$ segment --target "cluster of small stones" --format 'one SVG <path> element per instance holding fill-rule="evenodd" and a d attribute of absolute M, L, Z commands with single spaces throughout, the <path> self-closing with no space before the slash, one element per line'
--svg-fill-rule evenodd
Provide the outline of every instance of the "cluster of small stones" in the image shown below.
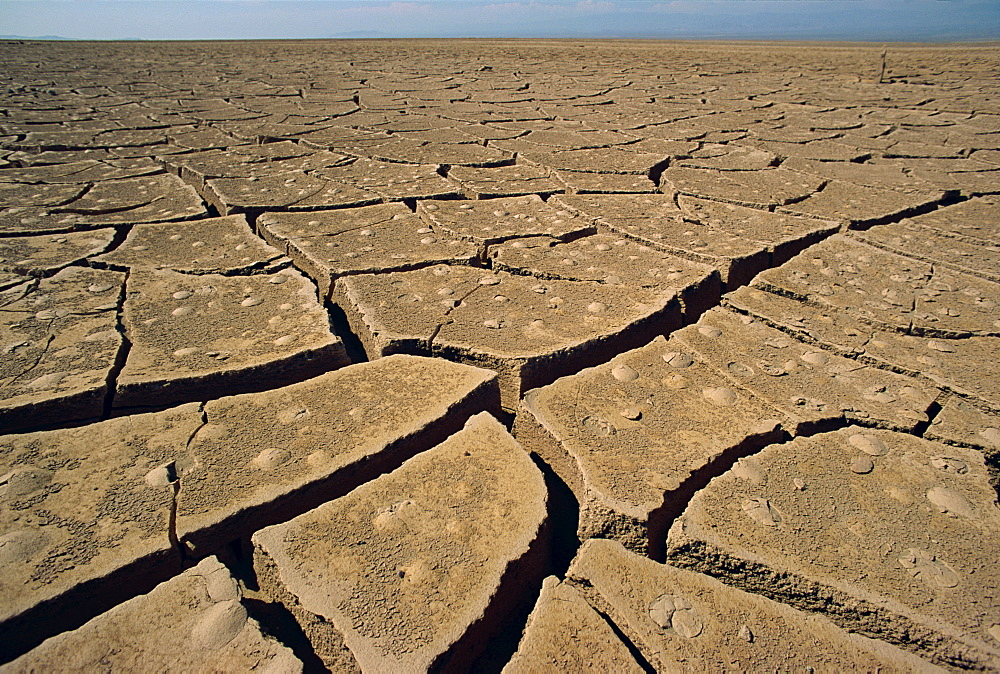
<path fill-rule="evenodd" d="M 993 47 L 857 47 L 534 41 L 50 44 L 0 41 L 0 405 L 0 672 L 117 669 L 269 671 L 833 671 L 1000 670 L 1000 108 L 1000 51 Z"/>

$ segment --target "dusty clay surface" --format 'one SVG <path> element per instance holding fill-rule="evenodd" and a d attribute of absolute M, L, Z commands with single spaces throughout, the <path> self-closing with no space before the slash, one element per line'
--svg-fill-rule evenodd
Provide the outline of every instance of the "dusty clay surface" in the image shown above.
<path fill-rule="evenodd" d="M 0 42 L 0 419 L 0 670 L 16 672 L 94 669 L 483 672 L 740 670 L 887 671 L 1000 670 L 1000 505 L 1000 52 L 995 45 L 872 45 L 520 40 L 354 41 L 183 43 Z"/>
<path fill-rule="evenodd" d="M 152 667 L 165 670 L 206 668 L 218 671 L 247 671 L 260 668 L 266 671 L 301 672 L 302 664 L 290 649 L 262 633 L 241 602 L 240 587 L 223 564 L 214 557 L 207 557 L 197 565 L 155 588 L 152 592 L 129 600 L 75 630 L 51 638 L 29 654 L 0 667 L 0 671 L 27 671 L 91 670 L 98 668 L 133 670 Z"/>
<path fill-rule="evenodd" d="M 732 575 L 732 582 L 802 607 L 823 596 L 824 612 L 843 626 L 904 645 L 942 664 L 997 667 L 1000 654 L 988 629 L 1000 619 L 1000 610 L 989 591 L 998 581 L 993 552 L 979 545 L 1000 532 L 1000 516 L 981 456 L 975 450 L 952 447 L 903 434 L 852 427 L 767 448 L 755 456 L 741 459 L 730 472 L 717 478 L 694 497 L 682 517 L 675 521 L 668 537 L 668 560 L 723 578 Z M 767 589 L 768 581 L 785 572 L 784 582 Z"/>
<path fill-rule="evenodd" d="M 535 558 L 547 500 L 543 477 L 525 452 L 492 416 L 481 412 L 444 443 L 404 463 L 397 471 L 383 476 L 345 496 L 286 523 L 261 530 L 254 537 L 257 574 L 264 584 L 279 584 L 297 599 L 295 610 L 320 616 L 339 633 L 362 671 L 423 670 L 433 666 L 466 667 L 488 639 L 491 620 L 485 615 L 502 584 L 515 584 L 503 590 L 517 594 L 526 590 L 540 566 Z M 464 635 L 471 643 L 457 643 Z"/>

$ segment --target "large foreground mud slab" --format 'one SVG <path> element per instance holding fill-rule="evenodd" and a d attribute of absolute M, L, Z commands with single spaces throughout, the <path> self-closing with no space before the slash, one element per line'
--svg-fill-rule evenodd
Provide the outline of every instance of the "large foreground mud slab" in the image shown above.
<path fill-rule="evenodd" d="M 470 419 L 465 428 L 435 448 L 407 461 L 397 470 L 289 522 L 260 531 L 254 537 L 255 568 L 264 588 L 285 599 L 313 642 L 328 645 L 331 652 L 319 654 L 330 664 L 353 658 L 363 671 L 386 672 L 437 669 L 466 670 L 503 617 L 503 608 L 532 586 L 540 573 L 540 536 L 546 520 L 546 492 L 541 474 L 524 451 L 491 416 L 482 413 Z M 350 655 L 335 648 L 340 640 Z"/>
<path fill-rule="evenodd" d="M 581 593 L 597 609 L 609 617 L 657 671 L 755 671 L 786 670 L 791 662 L 810 671 L 943 671 L 927 662 L 894 647 L 843 631 L 828 620 L 728 586 L 705 575 L 658 563 L 630 552 L 614 542 L 597 539 L 586 542 L 567 573 L 567 583 Z"/>
<path fill-rule="evenodd" d="M 0 513 L 0 536 L 4 572 L 0 578 L 0 591 L 4 598 L 0 620 L 0 640 L 5 661 L 62 630 L 72 628 L 135 593 L 144 591 L 181 570 L 181 561 L 170 539 L 170 515 L 176 494 L 166 479 L 146 478 L 158 466 L 173 460 L 202 423 L 196 403 L 162 413 L 117 419 L 74 429 L 0 436 L 0 469 L 4 474 L 3 509 Z"/>
<path fill-rule="evenodd" d="M 696 495 L 668 534 L 668 560 L 808 611 L 819 612 L 852 631 L 893 642 L 941 665 L 992 669 L 1000 665 L 1000 649 L 991 630 L 1000 620 L 1000 607 L 995 600 L 1000 583 L 994 550 L 982 542 L 996 539 L 1000 530 L 1000 513 L 981 456 L 974 451 L 927 441 L 904 434 L 853 427 L 772 447 L 743 460 Z"/>
<path fill-rule="evenodd" d="M 284 520 L 347 491 L 385 471 L 457 430 L 468 416 L 484 410 L 495 412 L 500 408 L 495 373 L 444 361 L 400 355 L 373 362 L 353 365 L 289 387 L 211 401 L 204 406 L 204 425 L 189 445 L 183 459 L 178 457 L 183 493 L 177 512 L 179 540 L 196 551 L 210 552 L 215 545 L 244 536 L 261 527 Z"/>
<path fill-rule="evenodd" d="M 0 634 L 8 658 L 62 629 L 71 628 L 181 570 L 182 559 L 204 556 L 264 526 L 289 519 L 390 469 L 456 431 L 472 413 L 499 408 L 495 374 L 439 360 L 397 356 L 338 370 L 289 387 L 217 400 L 202 406 L 195 402 L 162 412 L 124 417 L 73 429 L 0 436 L 0 474 L 3 478 L 0 536 L 5 572 L 0 581 L 5 599 Z"/>
<path fill-rule="evenodd" d="M 132 599 L 97 617 L 78 629 L 53 637 L 27 654 L 0 668 L 4 672 L 46 671 L 51 672 L 93 671 L 98 668 L 126 671 L 173 670 L 248 671 L 261 668 L 265 671 L 300 672 L 303 665 L 288 648 L 262 633 L 241 602 L 240 588 L 227 569 L 213 556 L 143 595 Z"/>

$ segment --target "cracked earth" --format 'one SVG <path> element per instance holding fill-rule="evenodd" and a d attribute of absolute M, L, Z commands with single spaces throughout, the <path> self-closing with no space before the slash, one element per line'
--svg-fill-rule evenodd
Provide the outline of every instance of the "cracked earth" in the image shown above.
<path fill-rule="evenodd" d="M 212 43 L 5 43 L 0 118 L 0 670 L 439 671 L 1000 670 L 1000 120 L 1000 51 L 989 46 L 874 47 L 535 41 L 399 41 Z"/>

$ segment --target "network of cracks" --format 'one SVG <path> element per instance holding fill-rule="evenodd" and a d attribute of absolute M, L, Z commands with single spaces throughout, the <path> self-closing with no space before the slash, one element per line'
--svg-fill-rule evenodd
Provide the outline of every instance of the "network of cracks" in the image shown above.
<path fill-rule="evenodd" d="M 1000 669 L 1000 506 L 1000 88 L 994 47 L 861 47 L 533 41 L 186 43 L 4 43 L 0 47 L 8 74 L 0 98 L 0 671 L 114 669 L 321 671 L 699 671 Z"/>

